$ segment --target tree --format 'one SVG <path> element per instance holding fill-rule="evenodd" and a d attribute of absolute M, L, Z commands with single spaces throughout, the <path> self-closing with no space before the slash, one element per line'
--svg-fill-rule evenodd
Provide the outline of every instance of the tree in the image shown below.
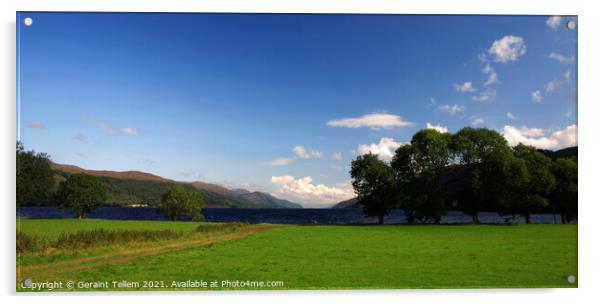
<path fill-rule="evenodd" d="M 504 166 L 500 162 L 507 161 L 512 152 L 508 146 L 507 141 L 498 132 L 484 128 L 477 128 L 465 127 L 452 136 L 452 150 L 461 166 L 457 167 L 462 169 L 461 174 L 465 175 L 465 182 L 459 192 L 458 207 L 466 214 L 471 216 L 473 224 L 479 223 L 478 212 L 498 203 L 500 198 L 497 191 L 500 187 L 502 181 L 501 177 Z"/>
<path fill-rule="evenodd" d="M 168 218 L 172 221 L 179 221 L 180 215 L 185 214 L 192 220 L 197 221 L 202 219 L 201 211 L 203 204 L 203 198 L 200 192 L 196 191 L 189 191 L 180 185 L 176 185 L 167 190 L 161 197 L 161 204 L 159 208 L 160 211 L 165 213 Z"/>
<path fill-rule="evenodd" d="M 532 147 L 520 144 L 513 148 L 515 156 L 523 162 L 526 169 L 526 175 L 520 179 L 524 181 L 520 183 L 515 182 L 514 188 L 510 189 L 512 200 L 506 200 L 504 213 L 522 214 L 525 218 L 525 222 L 528 224 L 532 223 L 531 218 L 531 213 L 542 209 L 548 206 L 549 202 L 547 198 L 550 191 L 554 187 L 555 181 L 554 175 L 550 172 L 550 160 L 543 154 Z"/>
<path fill-rule="evenodd" d="M 446 193 L 440 182 L 440 178 L 443 171 L 450 162 L 450 151 L 451 135 L 447 133 L 442 133 L 432 129 L 423 129 L 413 135 L 410 145 L 405 145 L 398 148 L 391 164 L 394 170 L 398 182 L 404 194 L 403 207 L 409 222 L 419 219 L 423 221 L 432 221 L 439 224 L 446 210 Z"/>
<path fill-rule="evenodd" d="M 364 213 L 368 216 L 376 216 L 380 225 L 384 224 L 384 217 L 389 213 L 391 209 L 397 206 L 398 200 L 398 193 L 394 173 L 391 167 L 376 155 L 369 153 L 370 154 L 361 155 L 352 161 L 350 173 L 353 180 L 352 184 L 355 191 L 358 196 L 358 202 L 362 205 Z"/>
<path fill-rule="evenodd" d="M 572 158 L 560 158 L 552 162 L 551 171 L 555 178 L 556 183 L 551 192 L 550 199 L 550 204 L 554 213 L 559 213 L 561 217 L 561 222 L 564 223 L 576 218 L 578 209 L 578 168 L 577 161 Z"/>
<path fill-rule="evenodd" d="M 43 153 L 36 153 L 33 151 L 25 151 L 21 142 L 17 142 L 16 149 L 16 201 L 18 206 L 30 203 L 38 203 L 49 199 L 56 184 L 54 179 L 54 175 L 50 167 L 50 155 Z"/>
<path fill-rule="evenodd" d="M 57 200 L 58 198 L 60 208 L 72 208 L 73 212 L 79 219 L 84 218 L 92 211 L 100 207 L 107 199 L 107 189 L 100 183 L 96 177 L 84 174 L 71 174 L 64 182 L 60 183 L 57 193 Z"/>

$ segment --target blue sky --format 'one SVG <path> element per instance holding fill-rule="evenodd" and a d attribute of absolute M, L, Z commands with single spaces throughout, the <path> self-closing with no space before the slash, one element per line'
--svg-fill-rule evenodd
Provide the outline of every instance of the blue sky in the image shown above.
<path fill-rule="evenodd" d="M 89 169 L 145 171 L 176 180 L 214 182 L 233 188 L 260 190 L 314 207 L 326 206 L 353 196 L 348 174 L 349 162 L 359 154 L 371 151 L 388 160 L 396 147 L 409 141 L 413 133 L 427 126 L 450 132 L 470 125 L 498 130 L 513 145 L 519 142 L 553 150 L 577 144 L 576 60 L 577 29 L 567 29 L 567 22 L 577 22 L 574 17 L 544 16 L 475 16 L 232 14 L 18 13 L 17 19 L 31 18 L 32 25 L 18 24 L 19 135 L 26 148 L 49 153 L 55 162 L 72 164 Z"/>

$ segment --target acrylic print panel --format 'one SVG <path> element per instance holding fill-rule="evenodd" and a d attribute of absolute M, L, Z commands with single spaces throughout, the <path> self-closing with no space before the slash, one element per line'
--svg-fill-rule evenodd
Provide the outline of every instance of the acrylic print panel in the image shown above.
<path fill-rule="evenodd" d="M 577 287 L 577 17 L 571 16 L 358 15 L 340 14 L 75 13 L 17 12 L 17 275 L 17 291 L 124 291 L 479 288 L 508 288 Z"/>

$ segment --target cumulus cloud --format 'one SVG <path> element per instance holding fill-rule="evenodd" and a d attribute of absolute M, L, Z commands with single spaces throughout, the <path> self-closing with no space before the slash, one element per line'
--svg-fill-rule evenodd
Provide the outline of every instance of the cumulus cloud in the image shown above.
<path fill-rule="evenodd" d="M 552 30 L 557 30 L 560 25 L 562 21 L 562 17 L 560 16 L 550 16 L 546 21 L 546 26 Z"/>
<path fill-rule="evenodd" d="M 507 112 L 506 115 L 506 117 L 512 120 L 515 120 L 516 118 L 516 117 L 513 113 L 509 112 Z"/>
<path fill-rule="evenodd" d="M 438 131 L 439 132 L 444 133 L 448 133 L 448 128 L 444 126 L 431 124 L 430 122 L 427 122 L 426 127 L 428 129 L 433 129 Z"/>
<path fill-rule="evenodd" d="M 385 137 L 380 139 L 379 143 L 365 144 L 359 145 L 357 149 L 357 154 L 362 155 L 370 153 L 378 155 L 381 159 L 389 161 L 391 160 L 395 153 L 396 149 L 400 147 L 403 144 L 395 141 L 391 138 Z"/>
<path fill-rule="evenodd" d="M 555 91 L 562 86 L 563 82 L 561 80 L 557 79 L 554 79 L 550 81 L 545 85 L 545 89 L 547 93 L 551 93 Z"/>
<path fill-rule="evenodd" d="M 297 179 L 293 176 L 287 175 L 281 176 L 271 176 L 271 183 L 279 187 L 273 195 L 305 204 L 306 206 L 321 207 L 352 198 L 356 195 L 349 183 L 343 183 L 333 186 L 329 186 L 322 184 L 313 184 L 313 177 L 307 176 Z"/>
<path fill-rule="evenodd" d="M 557 61 L 561 63 L 570 63 L 575 61 L 575 57 L 573 56 L 568 57 L 558 53 L 553 52 L 549 54 L 549 58 Z"/>
<path fill-rule="evenodd" d="M 336 151 L 338 152 L 333 153 L 332 158 L 334 160 L 342 160 L 342 152 L 340 151 Z"/>
<path fill-rule="evenodd" d="M 526 46 L 522 37 L 507 35 L 500 39 L 494 41 L 488 52 L 492 56 L 494 61 L 503 63 L 518 60 L 518 58 L 526 53 Z"/>
<path fill-rule="evenodd" d="M 43 122 L 38 120 L 32 120 L 28 121 L 28 127 L 31 128 L 37 129 L 41 129 L 45 128 L 45 126 Z"/>
<path fill-rule="evenodd" d="M 308 150 L 307 150 L 302 146 L 294 146 L 293 151 L 297 157 L 304 159 L 321 158 L 322 158 L 322 153 L 318 151 Z"/>
<path fill-rule="evenodd" d="M 454 84 L 454 87 L 456 91 L 464 93 L 465 92 L 473 92 L 477 90 L 473 87 L 472 82 L 468 81 L 467 81 L 462 84 Z"/>
<path fill-rule="evenodd" d="M 497 73 L 489 63 L 487 62 L 481 71 L 489 77 L 487 79 L 484 83 L 485 87 L 486 86 L 499 82 Z"/>
<path fill-rule="evenodd" d="M 328 121 L 327 124 L 328 126 L 337 127 L 358 128 L 363 127 L 369 127 L 376 130 L 383 129 L 390 129 L 394 127 L 404 127 L 409 126 L 415 123 L 403 120 L 400 116 L 391 114 L 381 113 L 374 113 L 372 114 L 367 114 L 360 117 L 352 118 L 348 118 L 336 119 Z"/>
<path fill-rule="evenodd" d="M 294 160 L 294 158 L 287 157 L 283 157 L 281 158 L 277 158 L 267 162 L 266 164 L 272 166 L 284 166 L 289 164 L 293 162 Z"/>
<path fill-rule="evenodd" d="M 476 95 L 471 96 L 471 99 L 474 101 L 484 102 L 494 100 L 497 94 L 496 90 L 491 88 L 488 89 L 480 92 Z"/>
<path fill-rule="evenodd" d="M 566 127 L 566 128 L 555 131 L 546 130 L 538 128 L 529 128 L 525 126 L 519 127 L 509 125 L 505 125 L 501 133 L 511 146 L 517 145 L 520 143 L 542 149 L 560 149 L 577 145 L 577 133 L 578 127 L 574 124 Z"/>
<path fill-rule="evenodd" d="M 122 127 L 120 131 L 124 134 L 130 136 L 138 136 L 140 134 L 138 130 L 133 128 L 128 127 L 124 127 L 123 129 Z"/>
<path fill-rule="evenodd" d="M 455 104 L 453 105 L 442 105 L 437 107 L 438 110 L 440 111 L 447 112 L 451 114 L 455 114 L 457 113 L 464 112 L 465 108 L 464 106 L 460 106 L 460 105 Z"/>
<path fill-rule="evenodd" d="M 476 118 L 472 120 L 471 125 L 473 126 L 477 126 L 482 124 L 485 123 L 485 119 L 481 118 Z"/>
<path fill-rule="evenodd" d="M 538 90 L 531 92 L 531 100 L 534 102 L 538 103 L 542 101 L 543 97 L 540 91 Z"/>

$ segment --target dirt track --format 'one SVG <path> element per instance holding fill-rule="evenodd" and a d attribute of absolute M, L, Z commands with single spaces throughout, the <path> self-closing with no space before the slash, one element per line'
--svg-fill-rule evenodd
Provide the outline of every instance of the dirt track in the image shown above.
<path fill-rule="evenodd" d="M 271 229 L 271 227 L 253 227 L 236 232 L 207 238 L 207 239 L 177 242 L 155 247 L 148 247 L 135 250 L 129 250 L 89 257 L 75 259 L 39 265 L 32 265 L 17 267 L 17 281 L 27 278 L 35 277 L 37 278 L 52 274 L 75 271 L 97 267 L 105 265 L 115 265 L 124 263 L 137 258 L 168 252 L 186 249 L 188 248 L 222 242 L 241 238 L 259 231 L 264 230 Z"/>

